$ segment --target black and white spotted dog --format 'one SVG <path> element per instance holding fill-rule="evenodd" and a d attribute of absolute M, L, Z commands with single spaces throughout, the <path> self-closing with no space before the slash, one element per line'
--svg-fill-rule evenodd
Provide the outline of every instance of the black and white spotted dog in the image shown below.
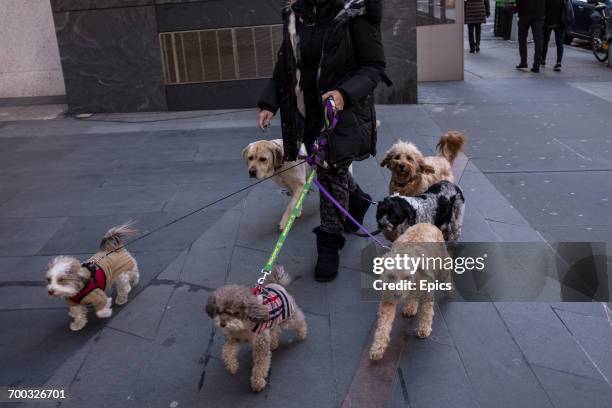
<path fill-rule="evenodd" d="M 464 210 L 464 196 L 459 186 L 447 181 L 443 181 L 433 185 L 421 195 L 412 197 L 402 196 L 397 194 L 388 197 L 378 203 L 376 218 L 378 225 L 388 240 L 393 241 L 402 234 L 410 227 L 419 223 L 429 223 L 434 225 L 442 231 L 446 241 L 456 241 L 460 236 Z"/>

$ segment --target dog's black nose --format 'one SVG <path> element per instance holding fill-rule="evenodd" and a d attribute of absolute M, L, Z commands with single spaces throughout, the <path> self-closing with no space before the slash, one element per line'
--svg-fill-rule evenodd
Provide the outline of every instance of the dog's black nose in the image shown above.
<path fill-rule="evenodd" d="M 250 178 L 256 178 L 256 170 L 252 169 L 253 170 L 249 170 L 249 174 Z"/>
<path fill-rule="evenodd" d="M 405 165 L 402 163 L 401 165 L 400 163 L 398 167 L 402 170 L 406 169 L 405 168 Z"/>
<path fill-rule="evenodd" d="M 225 327 L 226 325 L 226 323 L 224 322 L 220 322 L 220 327 Z"/>

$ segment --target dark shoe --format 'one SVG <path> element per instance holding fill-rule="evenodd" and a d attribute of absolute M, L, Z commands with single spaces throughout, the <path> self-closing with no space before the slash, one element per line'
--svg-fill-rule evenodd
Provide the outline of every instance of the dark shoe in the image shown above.
<path fill-rule="evenodd" d="M 358 185 L 355 193 L 349 196 L 349 201 L 348 210 L 351 216 L 352 216 L 362 225 L 365 216 L 371 204 L 372 199 L 370 195 L 361 190 Z M 351 220 L 347 218 L 345 222 L 345 231 L 353 233 L 358 231 L 359 229 Z"/>
<path fill-rule="evenodd" d="M 470 49 L 469 53 L 473 53 L 471 54 L 475 53 L 475 50 L 474 49 Z"/>
<path fill-rule="evenodd" d="M 521 63 L 515 67 L 519 70 L 523 69 L 527 69 L 528 67 L 526 63 Z"/>
<path fill-rule="evenodd" d="M 557 63 L 554 67 L 554 71 L 558 71 L 557 72 L 561 71 L 561 63 Z"/>
<path fill-rule="evenodd" d="M 540 64 L 541 66 L 545 66 L 546 65 L 546 61 L 544 59 Z"/>
<path fill-rule="evenodd" d="M 479 53 L 480 51 L 480 46 L 478 45 L 477 44 L 475 49 L 476 53 Z"/>
<path fill-rule="evenodd" d="M 539 73 L 540 71 L 538 66 L 534 66 L 531 68 L 531 72 L 535 73 Z"/>
<path fill-rule="evenodd" d="M 334 234 L 323 231 L 318 227 L 312 231 L 316 234 L 318 258 L 315 269 L 315 280 L 321 282 L 329 282 L 334 280 L 338 276 L 339 260 L 339 251 L 344 247 L 345 239 L 341 234 Z"/>

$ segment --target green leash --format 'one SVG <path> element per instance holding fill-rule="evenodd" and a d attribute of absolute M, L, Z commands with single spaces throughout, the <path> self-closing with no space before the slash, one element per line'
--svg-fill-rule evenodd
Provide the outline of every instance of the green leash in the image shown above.
<path fill-rule="evenodd" d="M 292 210 L 288 221 L 280 235 L 275 245 L 274 249 L 265 265 L 264 266 L 261 271 L 262 276 L 258 280 L 257 282 L 259 286 L 263 286 L 268 275 L 270 274 L 288 235 L 292 227 L 302 208 L 306 196 L 311 188 L 316 175 L 316 169 L 313 169 L 307 178 L 302 191 L 295 205 Z"/>

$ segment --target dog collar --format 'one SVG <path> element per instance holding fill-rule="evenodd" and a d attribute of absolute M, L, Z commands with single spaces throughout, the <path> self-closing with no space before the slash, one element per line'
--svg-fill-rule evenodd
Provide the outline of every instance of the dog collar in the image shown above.
<path fill-rule="evenodd" d="M 97 289 L 102 289 L 100 290 L 105 291 L 107 284 L 106 274 L 104 270 L 98 265 L 94 262 L 87 262 L 82 264 L 82 266 L 87 268 L 91 272 L 91 276 L 89 280 L 84 287 L 79 293 L 69 299 L 76 303 L 80 303 L 83 298 L 93 291 Z"/>

